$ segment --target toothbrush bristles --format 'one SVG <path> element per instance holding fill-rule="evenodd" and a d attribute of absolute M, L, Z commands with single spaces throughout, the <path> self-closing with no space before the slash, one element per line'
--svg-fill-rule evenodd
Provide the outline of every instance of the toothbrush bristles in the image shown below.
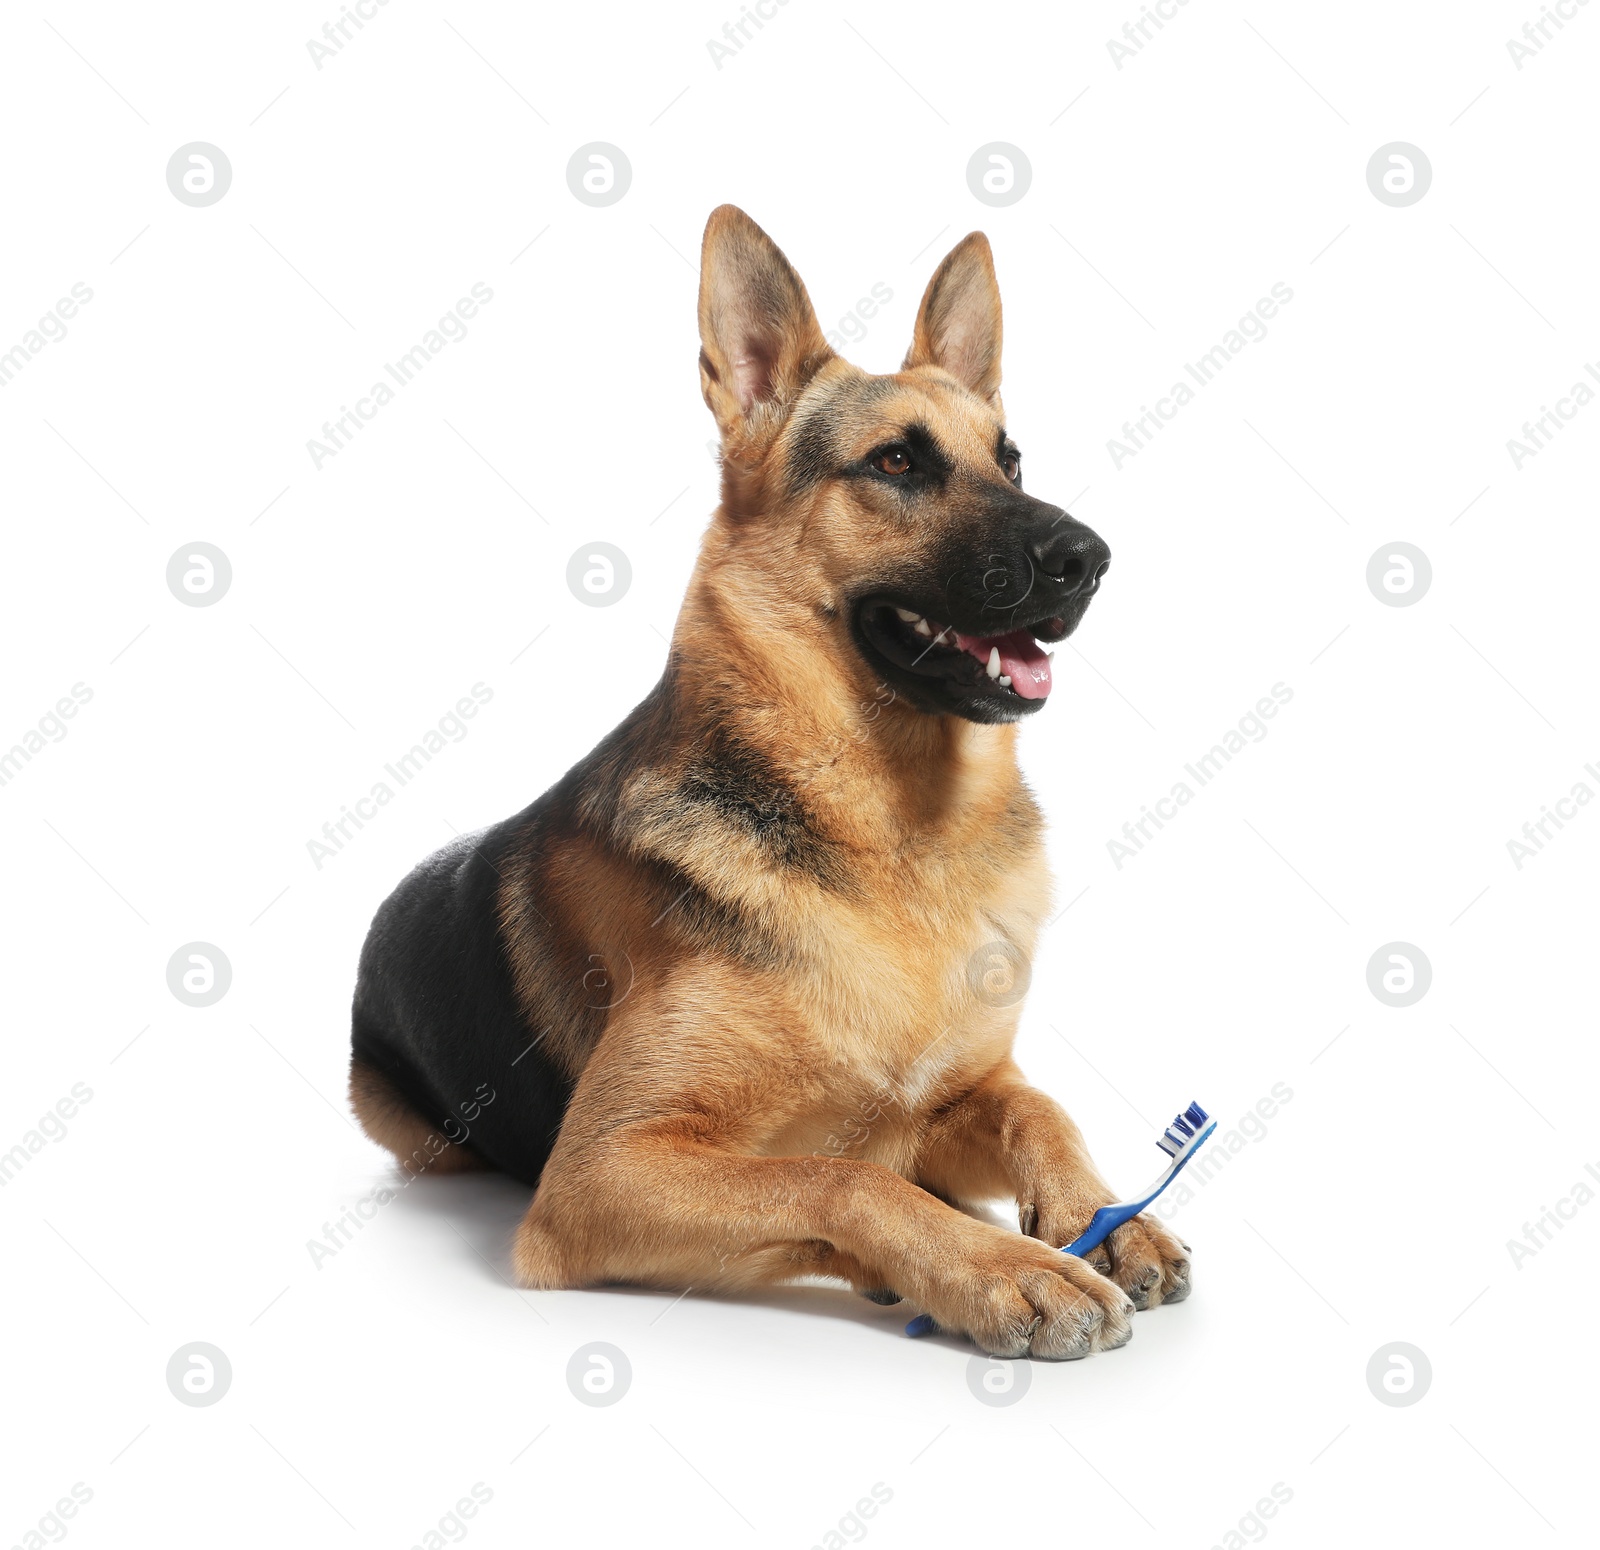
<path fill-rule="evenodd" d="M 1186 1110 L 1177 1116 L 1157 1144 L 1169 1156 L 1176 1157 L 1208 1121 L 1207 1112 L 1197 1103 L 1192 1103 Z"/>

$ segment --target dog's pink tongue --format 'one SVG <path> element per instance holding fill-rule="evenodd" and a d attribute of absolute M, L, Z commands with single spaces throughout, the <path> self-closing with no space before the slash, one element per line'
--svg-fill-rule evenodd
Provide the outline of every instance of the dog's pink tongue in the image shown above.
<path fill-rule="evenodd" d="M 993 649 L 999 650 L 1001 674 L 1010 678 L 1012 687 L 1022 698 L 1033 700 L 1048 697 L 1052 684 L 1050 661 L 1028 631 L 1018 631 L 1008 635 L 986 638 L 956 635 L 957 645 L 987 666 Z"/>

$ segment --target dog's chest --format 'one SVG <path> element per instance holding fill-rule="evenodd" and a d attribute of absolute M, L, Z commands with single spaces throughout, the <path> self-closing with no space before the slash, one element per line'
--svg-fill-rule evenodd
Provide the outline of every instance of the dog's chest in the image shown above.
<path fill-rule="evenodd" d="M 959 857 L 900 858 L 868 889 L 871 905 L 839 905 L 818 918 L 807 978 L 808 1040 L 817 1068 L 819 1101 L 796 1120 L 817 1151 L 848 1143 L 851 1153 L 897 1164 L 892 1155 L 914 1136 L 930 1111 L 982 1080 L 1009 1052 L 1029 974 L 1028 966 L 1049 893 L 1041 848 L 1033 847 L 1006 866 Z"/>

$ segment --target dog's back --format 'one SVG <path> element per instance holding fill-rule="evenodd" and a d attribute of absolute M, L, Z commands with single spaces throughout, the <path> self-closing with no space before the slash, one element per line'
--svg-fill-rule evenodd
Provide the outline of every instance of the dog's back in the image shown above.
<path fill-rule="evenodd" d="M 592 945 L 575 938 L 551 865 L 584 824 L 579 809 L 603 790 L 615 796 L 618 773 L 654 722 L 659 687 L 606 740 L 524 811 L 478 833 L 460 837 L 417 866 L 379 908 L 362 950 L 352 1010 L 351 1101 L 366 1131 L 412 1171 L 446 1172 L 487 1165 L 535 1185 L 558 1133 L 571 1091 L 605 1016 Z"/>
<path fill-rule="evenodd" d="M 537 1185 L 574 1088 L 613 1011 L 626 1002 L 641 974 L 656 979 L 674 959 L 711 951 L 749 962 L 772 961 L 776 936 L 739 903 L 750 876 L 728 891 L 706 885 L 706 875 L 743 845 L 781 880 L 806 888 L 826 864 L 795 798 L 704 703 L 686 704 L 670 667 L 655 689 L 593 750 L 523 812 L 448 845 L 413 869 L 377 911 L 361 954 L 352 1010 L 351 1099 L 365 1130 L 412 1171 L 440 1173 L 487 1166 Z"/>

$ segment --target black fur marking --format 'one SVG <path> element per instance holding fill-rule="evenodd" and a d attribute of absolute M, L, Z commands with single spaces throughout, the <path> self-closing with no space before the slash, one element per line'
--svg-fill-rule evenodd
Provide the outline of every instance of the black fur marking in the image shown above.
<path fill-rule="evenodd" d="M 384 1075 L 415 1110 L 444 1137 L 463 1141 L 493 1166 L 529 1184 L 536 1183 L 562 1121 L 572 1085 L 564 1072 L 543 1054 L 517 1001 L 501 937 L 497 894 L 523 814 L 454 844 L 420 864 L 379 908 L 362 951 L 352 1013 L 352 1054 Z"/>
<path fill-rule="evenodd" d="M 906 427 L 899 438 L 910 451 L 912 466 L 910 472 L 902 476 L 882 475 L 902 488 L 944 490 L 954 469 L 954 462 L 927 428 L 918 422 Z"/>
<path fill-rule="evenodd" d="M 834 428 L 825 412 L 809 416 L 795 429 L 787 454 L 786 463 L 787 483 L 792 493 L 799 495 L 811 491 L 835 473 Z"/>
<path fill-rule="evenodd" d="M 954 461 L 922 423 L 913 423 L 887 437 L 864 458 L 846 465 L 837 471 L 839 477 L 864 480 L 891 487 L 902 497 L 913 497 L 927 492 L 944 490 L 955 467 Z M 909 455 L 910 467 L 905 473 L 893 474 L 883 471 L 878 465 L 878 459 L 888 450 L 903 447 Z"/>
<path fill-rule="evenodd" d="M 845 881 L 838 849 L 818 833 L 799 796 L 758 750 L 724 729 L 716 731 L 704 753 L 687 770 L 678 788 L 683 801 L 703 808 L 756 843 L 764 859 L 773 867 L 800 871 L 824 889 L 839 890 Z"/>
<path fill-rule="evenodd" d="M 786 484 L 794 497 L 808 493 L 825 481 L 846 472 L 849 462 L 848 451 L 839 445 L 840 419 L 856 409 L 869 409 L 887 402 L 902 392 L 900 386 L 886 379 L 865 378 L 835 383 L 800 402 L 785 459 Z"/>
<path fill-rule="evenodd" d="M 670 933 L 683 942 L 685 953 L 711 949 L 756 969 L 772 970 L 791 962 L 794 953 L 747 909 L 715 896 L 680 869 L 664 861 L 646 860 L 641 862 L 657 880 L 653 896 L 657 911 L 651 924 L 654 930 Z"/>

